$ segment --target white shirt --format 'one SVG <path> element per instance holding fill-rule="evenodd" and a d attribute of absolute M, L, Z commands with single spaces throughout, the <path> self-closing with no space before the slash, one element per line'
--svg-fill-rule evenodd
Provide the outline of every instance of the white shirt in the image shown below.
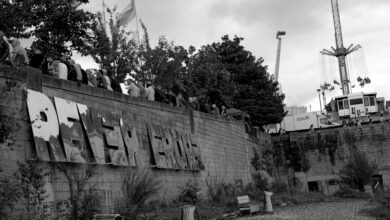
<path fill-rule="evenodd" d="M 67 67 L 64 63 L 60 62 L 58 64 L 58 78 L 67 80 L 68 76 L 68 71 Z"/>
<path fill-rule="evenodd" d="M 150 86 L 145 89 L 146 90 L 146 94 L 147 100 L 152 101 L 156 100 L 155 99 L 155 92 L 153 88 L 153 86 Z"/>
<path fill-rule="evenodd" d="M 140 95 L 140 89 L 136 86 L 134 82 L 131 82 L 129 86 L 129 95 L 133 97 L 139 97 Z"/>

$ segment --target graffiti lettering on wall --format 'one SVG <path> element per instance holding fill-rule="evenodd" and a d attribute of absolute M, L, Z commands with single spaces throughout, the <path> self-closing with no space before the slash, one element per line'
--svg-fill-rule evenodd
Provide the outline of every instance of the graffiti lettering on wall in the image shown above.
<path fill-rule="evenodd" d="M 141 150 L 136 128 L 133 122 L 127 113 L 118 116 L 110 112 L 93 109 L 85 105 L 60 98 L 54 96 L 54 105 L 49 97 L 42 93 L 31 90 L 27 90 L 27 103 L 34 140 L 36 155 L 40 160 L 49 161 L 106 164 L 111 164 L 115 166 L 136 166 L 141 164 Z M 181 170 L 198 170 L 203 168 L 203 164 L 200 157 L 200 150 L 194 135 L 186 133 L 181 133 L 175 130 L 148 123 L 147 126 L 149 140 L 151 148 L 151 161 L 157 168 Z"/>

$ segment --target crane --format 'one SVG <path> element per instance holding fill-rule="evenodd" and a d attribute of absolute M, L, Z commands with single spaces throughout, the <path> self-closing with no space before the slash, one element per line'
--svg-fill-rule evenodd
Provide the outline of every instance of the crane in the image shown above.
<path fill-rule="evenodd" d="M 346 56 L 351 53 L 361 48 L 360 44 L 355 46 L 352 44 L 347 48 L 344 47 L 343 42 L 341 25 L 339 13 L 338 0 L 331 0 L 332 11 L 333 15 L 334 26 L 335 32 L 336 48 L 332 47 L 331 46 L 331 50 L 324 49 L 320 52 L 323 54 L 336 57 L 338 59 L 339 69 L 340 78 L 343 95 L 347 95 L 351 93 L 351 86 L 348 73 L 346 63 Z"/>
<path fill-rule="evenodd" d="M 274 75 L 275 81 L 278 81 L 279 69 L 280 58 L 281 44 L 281 37 L 279 37 L 286 34 L 286 32 L 284 31 L 278 31 L 276 35 L 276 39 L 278 39 L 278 43 L 277 54 L 275 68 L 275 73 Z"/>

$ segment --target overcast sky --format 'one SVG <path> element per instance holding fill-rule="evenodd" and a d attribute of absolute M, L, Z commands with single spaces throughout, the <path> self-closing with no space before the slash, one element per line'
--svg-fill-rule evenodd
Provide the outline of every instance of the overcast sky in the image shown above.
<path fill-rule="evenodd" d="M 285 30 L 288 34 L 283 37 L 279 78 L 283 91 L 286 95 L 285 103 L 289 106 L 293 105 L 306 106 L 311 105 L 313 110 L 319 110 L 318 95 L 316 91 L 324 81 L 340 80 L 336 63 L 328 64 L 329 59 L 321 60 L 319 53 L 322 49 L 335 46 L 333 21 L 330 0 L 163 0 L 137 0 L 136 5 L 138 17 L 143 20 L 148 29 L 152 45 L 155 45 L 160 35 L 165 35 L 168 40 L 173 40 L 176 44 L 186 46 L 192 45 L 198 48 L 202 45 L 218 41 L 225 34 L 232 36 L 237 35 L 244 38 L 243 45 L 258 58 L 263 57 L 270 73 L 274 73 L 277 43 L 275 36 L 278 30 Z M 390 90 L 386 90 L 390 71 L 390 0 L 339 0 L 339 4 L 344 43 L 347 48 L 351 43 L 361 45 L 363 50 L 353 55 L 350 61 L 350 65 L 356 72 L 365 74 L 352 74 L 354 82 L 357 75 L 370 77 L 372 83 L 363 89 L 357 86 L 353 91 L 377 92 L 379 96 L 390 98 Z M 102 0 L 90 0 L 89 4 L 81 6 L 86 10 L 95 11 L 102 10 Z M 105 0 L 106 5 L 110 7 L 117 5 L 119 13 L 131 0 Z M 79 58 L 80 63 L 84 66 L 88 67 L 93 65 L 88 58 Z M 336 95 L 341 95 L 341 90 L 336 88 L 335 92 L 327 95 L 327 100 Z M 127 30 L 135 30 L 136 26 L 134 20 L 128 24 Z M 327 71 L 321 71 L 321 66 L 327 66 Z"/>

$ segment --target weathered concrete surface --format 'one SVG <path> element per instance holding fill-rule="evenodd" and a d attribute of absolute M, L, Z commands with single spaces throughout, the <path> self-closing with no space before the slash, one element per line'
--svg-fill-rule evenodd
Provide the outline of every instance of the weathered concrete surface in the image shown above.
<path fill-rule="evenodd" d="M 350 127 L 311 131 L 305 132 L 294 132 L 281 136 L 273 136 L 272 139 L 275 152 L 274 158 L 280 172 L 281 176 L 287 176 L 288 159 L 293 163 L 306 156 L 310 165 L 310 169 L 305 173 L 299 173 L 298 178 L 304 184 L 311 182 L 318 182 L 319 189 L 324 192 L 330 194 L 336 190 L 338 176 L 340 170 L 348 160 L 352 150 L 358 150 L 364 152 L 371 161 L 375 161 L 378 165 L 379 171 L 378 175 L 382 176 L 384 186 L 388 186 L 390 182 L 390 123 L 384 123 L 366 124 L 359 127 Z M 303 171 L 295 169 L 296 172 Z M 306 184 L 305 189 L 309 188 Z"/>
<path fill-rule="evenodd" d="M 64 80 L 57 79 L 45 76 L 33 71 L 25 72 L 22 68 L 18 70 L 8 67 L 0 66 L 0 85 L 5 86 L 7 82 L 14 82 L 15 86 L 9 89 L 7 95 L 11 99 L 3 100 L 1 104 L 7 107 L 8 113 L 14 115 L 15 121 L 19 121 L 21 125 L 12 143 L 8 145 L 7 143 L 0 145 L 0 165 L 2 169 L 10 172 L 16 168 L 16 161 L 26 161 L 33 155 L 34 143 L 26 101 L 26 88 L 44 93 L 53 101 L 54 97 L 69 100 L 92 108 L 117 114 L 130 114 L 138 135 L 140 149 L 136 149 L 142 159 L 139 166 L 133 169 L 145 168 L 149 170 L 163 182 L 160 198 L 164 200 L 169 200 L 176 197 L 178 191 L 178 187 L 183 185 L 190 180 L 197 183 L 206 196 L 206 190 L 205 180 L 217 178 L 229 182 L 241 181 L 244 185 L 250 181 L 250 175 L 253 168 L 250 163 L 254 149 L 260 150 L 260 146 L 270 144 L 272 139 L 267 135 L 263 135 L 258 139 L 250 138 L 245 131 L 244 125 L 239 122 L 199 112 L 190 113 L 188 109 L 174 108 L 164 104 L 134 98 L 102 89 L 87 86 Z M 173 128 L 181 132 L 186 132 L 196 136 L 204 169 L 199 171 L 154 169 L 151 165 L 150 157 L 151 153 L 147 130 L 147 126 L 149 122 L 167 128 Z M 114 207 L 114 203 L 120 194 L 121 176 L 125 168 L 103 165 L 98 165 L 98 175 L 93 178 L 91 184 L 96 184 L 104 198 L 105 209 L 109 211 Z M 64 177 L 54 169 L 49 169 L 50 173 L 48 190 L 53 208 L 56 201 L 69 198 L 69 188 Z M 87 132 L 86 136 L 91 135 L 94 131 Z"/>

